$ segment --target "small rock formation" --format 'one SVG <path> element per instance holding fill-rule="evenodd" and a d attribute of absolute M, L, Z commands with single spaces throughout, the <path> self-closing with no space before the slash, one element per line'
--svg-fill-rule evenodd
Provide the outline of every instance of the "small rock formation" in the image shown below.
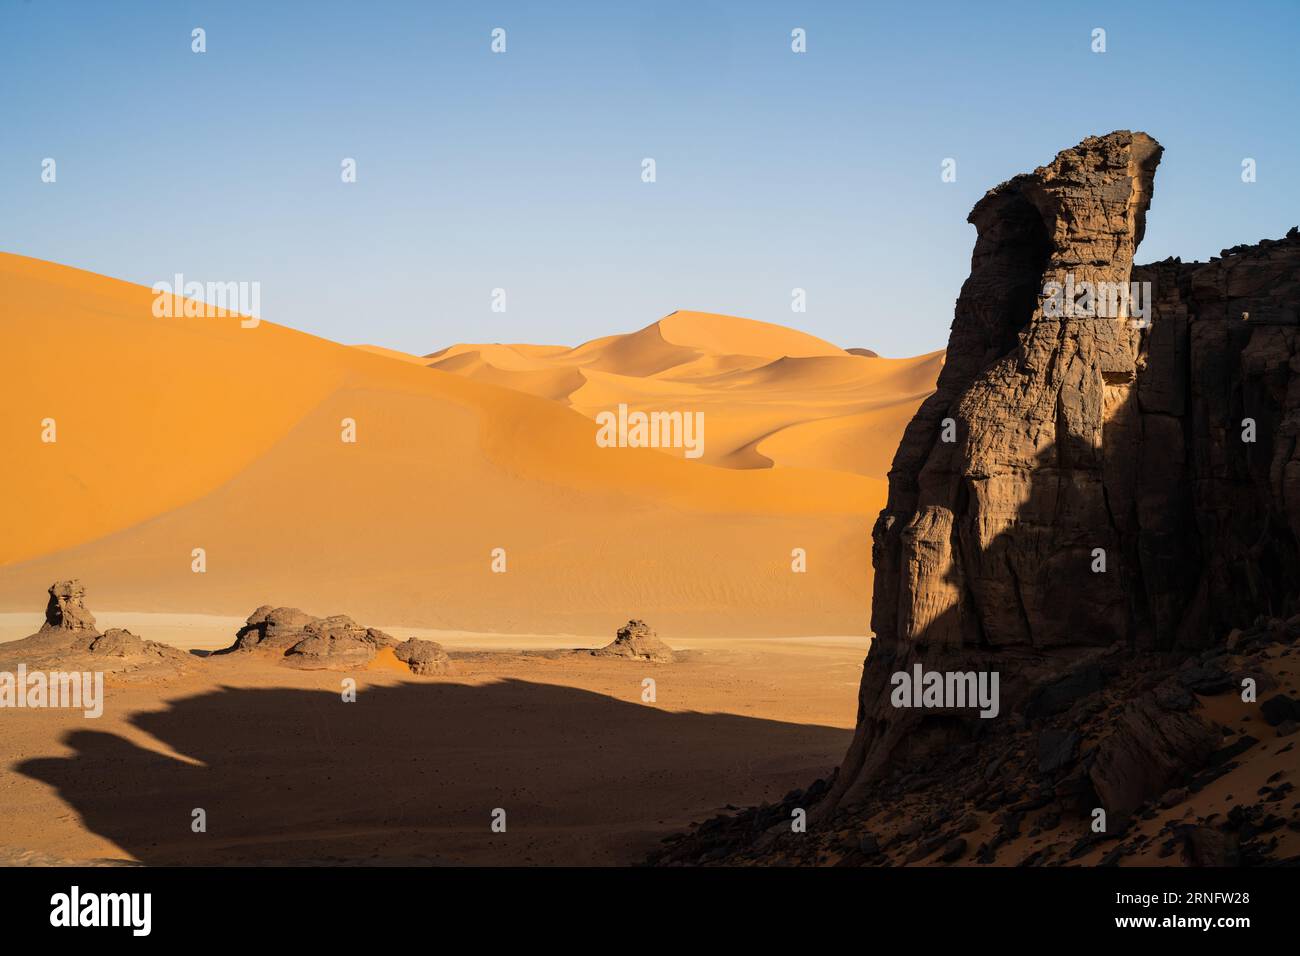
<path fill-rule="evenodd" d="M 454 669 L 449 656 L 439 643 L 413 638 L 401 643 L 380 630 L 360 625 L 347 615 L 318 618 L 296 608 L 263 605 L 252 613 L 238 632 L 233 645 L 218 653 L 251 652 L 268 653 L 288 665 L 305 669 L 330 669 L 347 670 L 365 667 L 382 651 L 388 651 L 416 675 L 449 674 Z"/>
<path fill-rule="evenodd" d="M 311 669 L 349 669 L 367 664 L 382 647 L 395 648 L 398 644 L 392 637 L 376 629 L 361 626 L 344 614 L 319 619 L 296 608 L 263 606 L 253 612 L 238 632 L 234 644 L 221 653 L 240 651 L 269 652 L 283 658 L 286 664 Z"/>
<path fill-rule="evenodd" d="M 633 619 L 618 631 L 614 642 L 602 648 L 590 651 L 593 656 L 604 657 L 616 657 L 662 663 L 671 663 L 676 659 L 673 650 L 658 638 L 656 634 L 645 622 Z"/>
<path fill-rule="evenodd" d="M 30 670 L 99 671 L 137 678 L 166 678 L 184 672 L 191 663 L 191 657 L 180 649 L 158 642 L 146 640 L 123 629 L 111 628 L 102 635 L 97 628 L 95 618 L 85 605 L 85 589 L 77 579 L 54 582 L 50 588 L 44 623 L 37 633 L 21 640 L 0 644 L 0 663 L 6 670 L 24 662 Z"/>
<path fill-rule="evenodd" d="M 89 646 L 90 653 L 123 657 L 127 657 L 143 654 L 147 643 L 141 638 L 124 629 L 111 628 L 91 642 Z"/>
<path fill-rule="evenodd" d="M 84 604 L 85 589 L 77 579 L 56 582 L 48 588 L 49 598 L 45 614 L 46 619 L 41 631 L 57 629 L 68 631 L 96 631 L 96 620 Z"/>
<path fill-rule="evenodd" d="M 441 645 L 435 642 L 416 638 L 410 638 L 393 649 L 397 659 L 407 664 L 412 673 L 421 676 L 450 673 L 452 669 L 450 658 Z"/>
<path fill-rule="evenodd" d="M 850 354 L 857 355 L 862 357 L 873 358 L 879 357 L 879 353 L 866 348 L 856 347 L 845 349 Z"/>
<path fill-rule="evenodd" d="M 298 609 L 285 607 L 274 608 L 264 604 L 254 611 L 246 620 L 245 626 L 237 632 L 235 643 L 228 650 L 277 650 L 283 653 L 306 636 L 304 627 L 318 619 Z"/>

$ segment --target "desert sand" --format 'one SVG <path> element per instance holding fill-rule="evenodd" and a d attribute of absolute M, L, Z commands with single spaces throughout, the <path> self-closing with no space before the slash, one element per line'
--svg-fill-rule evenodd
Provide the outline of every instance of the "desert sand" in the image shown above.
<path fill-rule="evenodd" d="M 51 263 L 0 255 L 7 357 L 0 385 L 0 440 L 11 453 L 0 486 L 0 611 L 23 613 L 53 580 L 78 577 L 93 591 L 97 610 L 242 617 L 266 601 L 428 628 L 498 633 L 606 633 L 633 615 L 674 636 L 866 634 L 871 579 L 867 533 L 883 501 L 885 471 L 906 419 L 932 387 L 942 355 L 896 360 L 857 356 L 797 331 L 726 316 L 679 312 L 643 329 L 578 346 L 455 346 L 422 361 L 392 350 L 342 346 L 265 322 L 243 329 L 238 318 L 154 318 L 149 289 Z M 591 413 L 619 403 L 705 412 L 706 455 L 686 461 L 676 449 L 598 448 Z M 807 553 L 807 573 L 791 572 L 796 547 Z M 56 423 L 56 442 L 40 441 L 46 418 Z M 205 551 L 206 572 L 191 570 L 196 547 Z M 491 570 L 496 548 L 505 551 L 506 573 Z M 356 442 L 344 442 L 345 419 L 355 422 Z"/>
<path fill-rule="evenodd" d="M 282 863 L 289 862 L 640 863 L 662 838 L 735 803 L 772 801 L 831 772 L 848 743 L 867 636 L 870 571 L 868 537 L 901 428 L 933 385 L 943 355 L 896 360 L 855 355 L 801 332 L 735 317 L 687 312 L 579 346 L 457 345 L 423 357 L 376 346 L 343 346 L 265 322 L 245 329 L 237 317 L 154 319 L 148 289 L 52 263 L 0 255 L 6 352 L 0 441 L 12 452 L 0 486 L 0 643 L 36 633 L 50 581 L 84 580 L 101 630 L 118 628 L 192 652 L 189 666 L 110 671 L 102 719 L 59 710 L 6 710 L 0 723 L 0 858 L 7 862 Z M 386 650 L 356 673 L 287 668 L 256 654 L 219 655 L 253 609 L 268 602 L 372 622 L 397 639 L 434 639 L 452 655 L 454 674 L 415 677 Z M 707 423 L 705 455 L 690 461 L 677 449 L 598 448 L 594 415 L 623 403 L 634 409 L 703 411 Z M 593 656 L 631 616 L 648 621 L 675 652 L 673 664 Z M 193 808 L 208 811 L 208 833 L 190 832 Z M 356 703 L 340 698 L 345 676 L 359 681 Z M 491 832 L 490 813 L 507 810 L 507 833 Z M 807 573 L 792 571 L 792 549 L 805 549 Z M 506 549 L 506 573 L 493 572 L 493 548 Z M 192 570 L 193 548 L 205 549 L 206 571 Z M 341 441 L 345 418 L 355 422 L 357 442 Z M 655 700 L 643 699 L 645 678 L 656 681 Z M 39 440 L 52 418 L 56 442 Z"/>
<path fill-rule="evenodd" d="M 347 673 L 285 669 L 249 653 L 196 659 L 188 674 L 160 682 L 109 676 L 104 716 L 91 720 L 66 710 L 6 710 L 0 722 L 0 864 L 41 864 L 91 861 L 158 864 L 637 864 L 668 835 L 731 805 L 769 801 L 830 772 L 848 743 L 865 642 L 843 638 L 682 641 L 674 664 L 659 665 L 539 649 L 539 645 L 596 646 L 611 636 L 574 643 L 501 635 L 489 654 L 439 635 L 452 654 L 456 675 L 420 679 L 376 660 L 370 669 Z M 355 703 L 343 702 L 340 682 L 349 676 L 359 682 Z M 193 809 L 207 811 L 207 833 L 190 831 Z M 491 813 L 506 809 L 506 833 L 491 831 Z M 138 634 L 158 621 L 120 618 Z M 655 680 L 656 701 L 642 700 L 645 678 Z"/>

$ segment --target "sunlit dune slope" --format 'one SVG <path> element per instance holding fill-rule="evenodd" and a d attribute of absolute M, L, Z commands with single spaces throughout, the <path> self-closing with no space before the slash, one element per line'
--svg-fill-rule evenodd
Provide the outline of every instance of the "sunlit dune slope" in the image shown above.
<path fill-rule="evenodd" d="M 870 595 L 869 527 L 883 501 L 884 481 L 816 460 L 774 468 L 726 469 L 652 450 L 597 447 L 594 422 L 563 402 L 370 350 L 339 345 L 267 323 L 242 329 L 237 318 L 153 318 L 148 289 L 62 266 L 4 254 L 0 259 L 0 316 L 6 347 L 0 360 L 0 440 L 8 453 L 0 491 L 0 610 L 37 610 L 52 579 L 80 577 L 101 609 L 245 614 L 262 603 L 297 605 L 318 614 L 347 612 L 360 620 L 475 630 L 606 634 L 630 616 L 645 617 L 666 634 L 863 633 Z M 640 356 L 618 335 L 603 349 L 588 343 L 584 368 L 557 366 L 552 360 L 581 350 L 513 347 L 525 373 L 554 393 L 571 370 L 584 375 L 580 389 L 603 387 L 708 359 L 707 338 L 693 339 L 670 326 L 643 336 Z M 729 432 L 723 403 L 709 411 L 708 442 Z M 791 573 L 791 551 L 806 550 L 808 573 Z M 491 570 L 495 548 L 505 549 L 507 572 Z M 54 419 L 57 442 L 41 441 L 44 419 Z M 356 422 L 356 443 L 342 441 L 345 419 Z M 206 572 L 191 570 L 196 547 L 205 551 Z M 809 359 L 831 346 L 807 344 Z M 750 372 L 776 360 L 760 354 Z"/>
<path fill-rule="evenodd" d="M 794 466 L 828 469 L 884 478 L 903 428 L 922 399 L 932 391 L 943 360 L 942 351 L 903 360 L 855 355 L 820 339 L 792 329 L 733 316 L 678 311 L 634 333 L 604 337 L 571 349 L 513 345 L 456 345 L 428 357 L 431 367 L 562 402 L 591 418 L 624 404 L 636 411 L 704 411 L 706 436 L 704 462 L 742 469 Z"/>

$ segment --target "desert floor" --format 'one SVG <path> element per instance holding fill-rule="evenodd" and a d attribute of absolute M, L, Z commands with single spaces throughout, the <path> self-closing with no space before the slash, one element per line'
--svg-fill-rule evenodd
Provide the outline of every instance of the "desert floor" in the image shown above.
<path fill-rule="evenodd" d="M 666 666 L 597 658 L 556 650 L 608 643 L 609 639 L 426 632 L 394 627 L 394 636 L 434 636 L 454 655 L 456 675 L 424 678 L 382 670 L 359 671 L 357 702 L 343 703 L 340 688 L 345 672 L 292 670 L 246 654 L 196 659 L 190 674 L 158 684 L 109 683 L 102 718 L 55 710 L 10 710 L 0 725 L 0 861 L 7 863 L 116 860 L 161 864 L 363 863 L 574 864 L 638 863 L 662 837 L 735 804 L 775 800 L 831 771 L 849 743 L 865 638 L 695 639 L 676 641 L 682 659 Z M 100 612 L 100 627 L 121 626 L 192 649 L 228 646 L 233 629 L 226 619 Z M 0 640 L 35 631 L 39 615 L 0 615 Z M 493 834 L 490 823 L 494 808 L 506 810 L 507 832 Z M 207 833 L 191 832 L 193 809 L 207 811 Z M 644 678 L 655 680 L 656 702 L 642 702 Z"/>

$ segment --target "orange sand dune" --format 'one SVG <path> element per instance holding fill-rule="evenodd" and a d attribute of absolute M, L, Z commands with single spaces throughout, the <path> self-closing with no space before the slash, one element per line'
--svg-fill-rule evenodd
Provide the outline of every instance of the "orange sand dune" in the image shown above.
<path fill-rule="evenodd" d="M 431 367 L 561 402 L 591 418 L 621 404 L 642 411 L 704 411 L 707 437 L 703 460 L 710 464 L 742 469 L 798 466 L 884 478 L 903 428 L 922 399 L 932 391 L 943 360 L 943 351 L 906 359 L 870 358 L 850 353 L 813 336 L 776 325 L 725 315 L 678 311 L 634 333 L 604 337 L 571 349 L 512 345 L 457 345 L 430 356 Z"/>
<path fill-rule="evenodd" d="M 373 354 L 421 365 L 427 364 L 427 358 L 400 351 L 379 346 L 364 344 L 353 346 L 359 350 Z"/>
<path fill-rule="evenodd" d="M 645 393 L 671 403 L 655 376 L 713 361 L 715 372 L 745 350 L 763 350 L 748 367 L 769 366 L 787 338 L 800 358 L 835 354 L 835 347 L 796 332 L 720 316 L 697 324 L 682 318 L 571 350 L 524 346 L 446 350 L 443 361 L 476 353 L 456 374 L 423 367 L 400 352 L 343 346 L 270 324 L 241 329 L 238 318 L 153 318 L 149 289 L 17 255 L 0 255 L 4 341 L 0 435 L 8 455 L 0 492 L 0 610 L 29 611 L 52 579 L 81 577 L 102 609 L 243 615 L 266 602 L 371 620 L 467 630 L 607 635 L 631 615 L 649 619 L 664 635 L 865 633 L 870 590 L 869 527 L 884 498 L 883 476 L 842 467 L 871 459 L 836 450 L 795 463 L 776 437 L 836 410 L 830 401 L 801 414 L 795 385 L 769 406 L 738 384 L 701 393 L 709 450 L 704 461 L 687 461 L 659 450 L 598 447 L 594 423 L 562 398 L 574 372 L 605 401 L 642 376 Z M 765 434 L 781 467 L 737 469 L 707 465 L 711 456 Z M 921 392 L 899 400 L 840 382 L 852 415 L 919 401 Z M 856 444 L 892 450 L 897 433 L 877 434 L 868 413 Z M 793 548 L 807 550 L 807 574 L 790 571 Z M 494 548 L 506 550 L 507 573 L 492 571 Z M 57 442 L 41 441 L 44 419 L 55 420 Z M 206 549 L 206 572 L 191 570 L 195 548 Z M 345 418 L 356 422 L 356 443 L 341 441 Z M 743 332 L 734 351 L 721 355 L 729 330 Z M 486 382 L 488 367 L 524 378 Z"/>

